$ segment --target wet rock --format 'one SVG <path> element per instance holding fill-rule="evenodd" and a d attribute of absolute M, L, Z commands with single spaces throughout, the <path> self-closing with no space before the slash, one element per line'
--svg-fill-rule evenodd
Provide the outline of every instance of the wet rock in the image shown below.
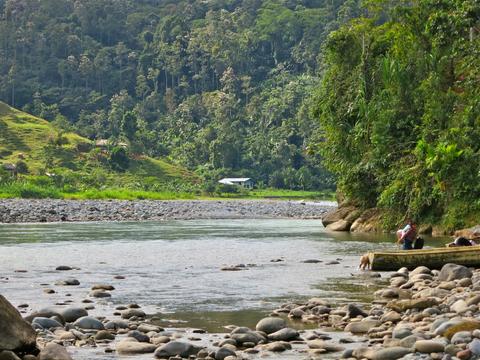
<path fill-rule="evenodd" d="M 101 322 L 97 319 L 89 316 L 85 316 L 78 319 L 73 323 L 73 325 L 79 328 L 84 329 L 105 330 L 103 323 Z"/>
<path fill-rule="evenodd" d="M 322 260 L 313 259 L 310 259 L 302 261 L 302 263 L 311 264 L 323 263 L 322 262 Z"/>
<path fill-rule="evenodd" d="M 108 322 L 104 325 L 105 327 L 105 329 L 110 330 L 127 329 L 128 327 L 128 322 L 121 320 L 114 320 Z"/>
<path fill-rule="evenodd" d="M 137 309 L 131 308 L 121 312 L 121 317 L 124 319 L 129 319 L 133 317 L 144 318 L 146 315 L 144 311 Z"/>
<path fill-rule="evenodd" d="M 126 341 L 124 340 L 117 343 L 116 348 L 117 353 L 121 355 L 131 355 L 138 354 L 153 353 L 156 349 L 156 345 L 147 343 L 143 343 L 134 341 Z"/>
<path fill-rule="evenodd" d="M 39 360 L 72 360 L 72 358 L 64 347 L 55 343 L 49 343 L 44 347 L 46 348 L 42 349 L 38 357 Z"/>
<path fill-rule="evenodd" d="M 268 317 L 261 320 L 257 323 L 256 328 L 257 331 L 261 331 L 267 334 L 271 334 L 276 332 L 282 329 L 287 327 L 286 321 L 282 319 L 277 317 Z"/>
<path fill-rule="evenodd" d="M 336 231 L 340 232 L 343 231 L 349 231 L 352 224 L 352 223 L 347 221 L 343 219 L 341 219 L 337 221 L 330 224 L 326 226 L 326 229 L 330 231 Z"/>
<path fill-rule="evenodd" d="M 287 342 L 279 341 L 275 341 L 277 342 L 273 342 L 266 345 L 264 345 L 264 349 L 268 351 L 275 352 L 282 352 L 288 350 L 289 350 L 293 347 Z"/>
<path fill-rule="evenodd" d="M 59 266 L 57 266 L 56 269 L 58 271 L 69 271 L 73 270 L 73 268 L 69 266 L 63 265 Z"/>
<path fill-rule="evenodd" d="M 77 307 L 70 307 L 65 309 L 59 310 L 60 315 L 62 316 L 66 323 L 67 322 L 73 322 L 82 317 L 87 316 L 88 316 L 88 312 L 83 308 Z"/>
<path fill-rule="evenodd" d="M 322 349 L 326 351 L 327 352 L 338 352 L 343 351 L 346 349 L 344 347 L 333 343 L 327 342 L 323 340 L 318 339 L 316 340 L 309 341 L 308 340 L 307 345 L 310 349 Z"/>
<path fill-rule="evenodd" d="M 32 324 L 35 328 L 40 327 L 38 328 L 44 329 L 59 328 L 63 327 L 63 325 L 54 319 L 42 317 L 37 317 L 33 319 Z"/>
<path fill-rule="evenodd" d="M 56 282 L 55 284 L 59 286 L 76 286 L 80 285 L 80 284 L 79 280 L 73 278 L 69 278 L 71 279 L 68 279 Z"/>
<path fill-rule="evenodd" d="M 155 352 L 155 357 L 163 359 L 167 359 L 172 356 L 176 356 L 177 355 L 182 357 L 187 358 L 192 355 L 196 355 L 201 349 L 200 347 L 187 343 L 178 341 L 173 341 L 159 347 Z"/>
<path fill-rule="evenodd" d="M 300 336 L 297 330 L 290 328 L 284 328 L 280 330 L 275 332 L 268 335 L 268 339 L 272 341 L 288 341 L 296 339 Z"/>
<path fill-rule="evenodd" d="M 438 276 L 438 280 L 441 281 L 448 281 L 457 280 L 465 278 L 471 278 L 473 274 L 471 270 L 465 266 L 453 264 L 445 264 L 442 268 Z"/>
<path fill-rule="evenodd" d="M 347 307 L 347 316 L 350 318 L 354 318 L 358 316 L 366 317 L 369 315 L 364 311 L 357 305 L 353 304 L 349 304 Z"/>
<path fill-rule="evenodd" d="M 139 342 L 146 342 L 146 343 L 150 342 L 150 337 L 141 332 L 137 330 L 133 330 L 128 333 L 128 337 L 134 338 L 135 339 Z"/>
<path fill-rule="evenodd" d="M 236 355 L 235 351 L 232 350 L 225 347 L 223 347 L 221 348 L 215 352 L 215 360 L 225 360 L 227 357 L 232 356 L 236 357 Z"/>
<path fill-rule="evenodd" d="M 163 329 L 158 326 L 157 326 L 150 324 L 143 323 L 138 326 L 137 330 L 143 333 L 156 332 L 158 333 L 159 332 L 163 330 Z M 196 333 L 198 333 L 199 332 L 193 331 L 191 332 Z"/>
<path fill-rule="evenodd" d="M 110 285 L 102 284 L 96 284 L 92 286 L 91 290 L 93 291 L 98 290 L 111 291 L 115 290 L 114 286 Z"/>
<path fill-rule="evenodd" d="M 93 290 L 95 291 L 91 291 L 89 294 L 90 297 L 101 298 L 107 298 L 111 297 L 111 294 L 109 292 L 102 290 Z"/>
<path fill-rule="evenodd" d="M 96 341 L 107 340 L 113 340 L 115 339 L 115 335 L 110 332 L 105 330 L 101 330 L 95 335 L 95 339 Z"/>

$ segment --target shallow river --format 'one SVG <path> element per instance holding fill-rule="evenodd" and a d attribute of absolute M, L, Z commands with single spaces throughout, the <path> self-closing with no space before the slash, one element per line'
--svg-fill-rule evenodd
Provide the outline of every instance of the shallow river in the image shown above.
<path fill-rule="evenodd" d="M 92 284 L 104 283 L 116 286 L 112 298 L 98 303 L 92 315 L 111 315 L 113 307 L 119 304 L 139 303 L 148 314 L 158 314 L 166 326 L 182 326 L 201 327 L 211 331 L 224 331 L 222 326 L 233 323 L 253 327 L 259 319 L 277 306 L 287 301 L 308 298 L 313 296 L 334 299 L 339 302 L 353 301 L 368 302 L 378 283 L 357 275 L 358 258 L 364 252 L 375 249 L 395 249 L 393 236 L 368 234 L 326 233 L 319 220 L 200 220 L 196 221 L 181 221 L 130 223 L 77 223 L 0 225 L 0 293 L 16 305 L 27 302 L 31 309 L 37 309 L 70 299 L 76 304 L 86 297 Z M 80 286 L 54 286 L 55 282 L 73 277 L 80 281 Z M 223 266 L 246 264 L 244 271 L 220 271 Z M 54 270 L 59 265 L 78 266 L 79 270 L 60 272 Z M 56 294 L 45 294 L 44 288 L 55 288 Z M 322 260 L 318 263 L 304 263 L 305 260 Z M 126 276 L 122 281 L 113 278 L 117 275 Z"/>

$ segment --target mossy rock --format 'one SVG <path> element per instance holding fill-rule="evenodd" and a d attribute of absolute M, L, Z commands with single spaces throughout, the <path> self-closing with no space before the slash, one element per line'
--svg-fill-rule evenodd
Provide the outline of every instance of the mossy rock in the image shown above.
<path fill-rule="evenodd" d="M 480 329 L 480 322 L 478 321 L 464 321 L 460 323 L 449 328 L 445 331 L 444 336 L 450 339 L 457 333 L 463 331 L 472 331 L 478 329 Z"/>

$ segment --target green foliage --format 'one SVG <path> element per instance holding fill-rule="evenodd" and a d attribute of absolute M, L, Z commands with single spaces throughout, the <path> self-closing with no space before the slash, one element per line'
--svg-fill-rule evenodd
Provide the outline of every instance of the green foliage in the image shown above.
<path fill-rule="evenodd" d="M 478 85 L 479 73 L 480 35 L 478 29 L 480 14 L 480 3 L 471 0 L 443 1 L 420 0 L 407 4 L 382 0 L 375 2 L 375 10 L 332 33 L 327 40 L 325 54 L 326 70 L 322 85 L 317 92 L 317 102 L 314 113 L 320 119 L 324 136 L 319 145 L 327 167 L 338 176 L 340 190 L 349 199 L 365 206 L 379 206 L 385 209 L 385 225 L 390 228 L 404 216 L 444 223 L 449 229 L 465 225 L 464 219 L 469 213 L 477 213 L 477 206 L 473 200 L 480 195 L 479 177 L 480 164 L 479 143 L 480 95 Z"/>
<path fill-rule="evenodd" d="M 35 2 L 0 1 L 0 98 L 11 105 L 46 119 L 65 131 L 75 131 L 90 139 L 108 139 L 115 143 L 126 140 L 135 154 L 145 153 L 151 157 L 166 157 L 190 170 L 204 173 L 207 179 L 223 171 L 230 175 L 245 174 L 264 184 L 270 183 L 271 170 L 285 170 L 284 186 L 299 188 L 330 188 L 334 186 L 330 175 L 320 164 L 321 159 L 306 152 L 318 125 L 304 108 L 322 69 L 322 46 L 329 32 L 359 13 L 359 0 L 299 1 L 244 1 L 234 0 L 194 1 L 68 0 L 43 0 Z M 301 175 L 291 175 L 286 169 L 293 166 L 295 171 L 304 168 Z M 42 168 L 50 169 L 51 153 Z"/>
<path fill-rule="evenodd" d="M 111 148 L 110 153 L 109 162 L 112 168 L 113 169 L 117 171 L 123 172 L 127 170 L 129 166 L 130 160 L 128 156 L 127 151 L 124 147 L 118 146 Z"/>

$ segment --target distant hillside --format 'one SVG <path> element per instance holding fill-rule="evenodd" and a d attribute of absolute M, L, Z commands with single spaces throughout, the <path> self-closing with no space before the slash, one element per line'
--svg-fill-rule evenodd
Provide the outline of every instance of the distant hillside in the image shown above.
<path fill-rule="evenodd" d="M 95 143 L 77 134 L 69 132 L 63 132 L 47 121 L 15 109 L 0 101 L 0 164 L 16 164 L 21 176 L 29 177 L 46 175 L 47 174 L 77 187 L 85 186 L 134 187 L 139 189 L 154 190 L 166 185 L 177 184 L 189 185 L 198 182 L 198 177 L 180 166 L 170 164 L 165 161 L 137 154 L 132 154 L 127 150 L 128 157 L 127 164 L 123 170 L 119 170 L 112 156 L 113 146 L 96 147 Z"/>

